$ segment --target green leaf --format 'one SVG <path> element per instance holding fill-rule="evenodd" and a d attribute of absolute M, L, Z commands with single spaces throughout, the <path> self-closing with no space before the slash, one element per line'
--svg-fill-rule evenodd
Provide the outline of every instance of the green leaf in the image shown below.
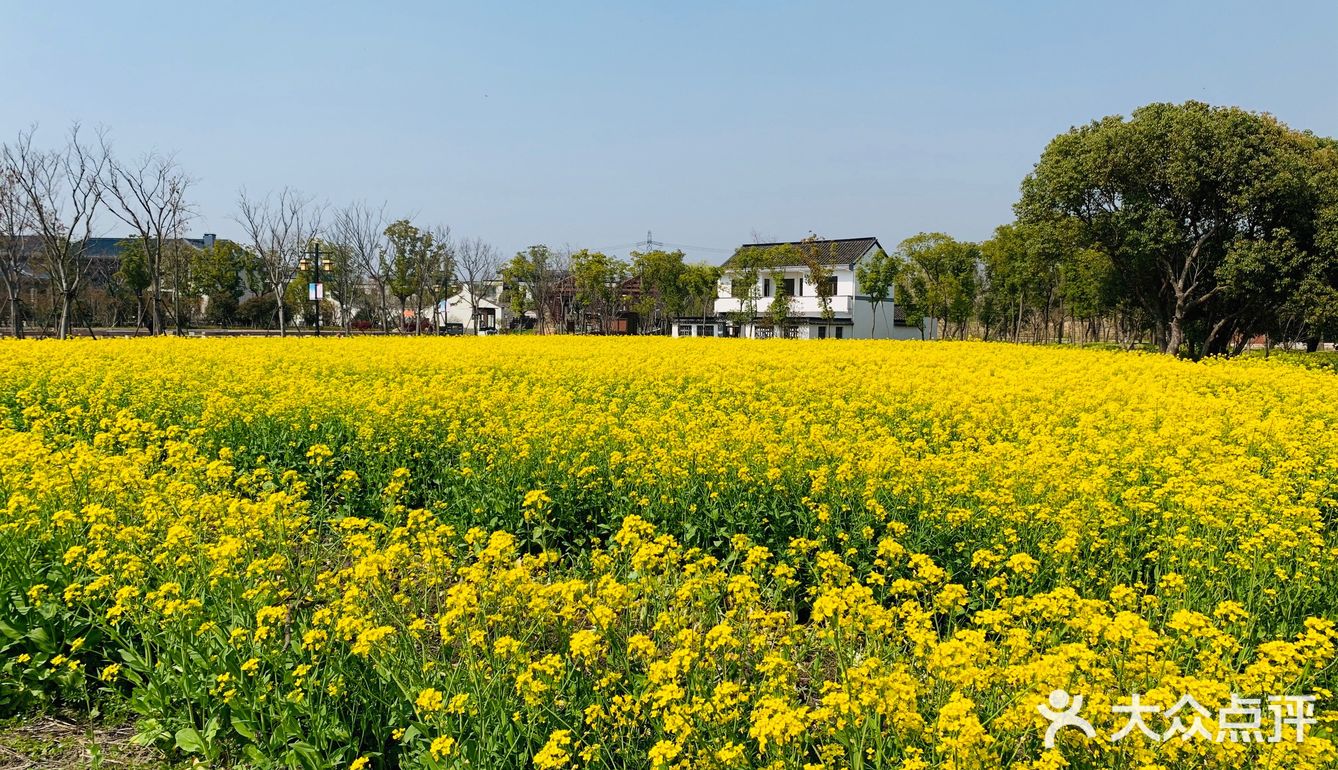
<path fill-rule="evenodd" d="M 0 633 L 11 640 L 15 640 L 16 641 L 24 637 L 24 634 L 4 620 L 0 620 Z"/>
<path fill-rule="evenodd" d="M 322 765 L 320 761 L 319 753 L 314 746 L 305 742 L 296 742 L 290 748 L 289 758 L 296 757 L 300 766 L 306 770 L 321 770 Z"/>
<path fill-rule="evenodd" d="M 36 643 L 38 649 L 47 652 L 55 652 L 56 646 L 45 629 L 39 627 L 29 631 L 27 635 L 30 640 Z"/>
<path fill-rule="evenodd" d="M 202 755 L 206 753 L 206 745 L 204 740 L 199 731 L 194 728 L 183 728 L 176 733 L 175 738 L 176 747 L 182 751 L 188 753 L 197 753 Z"/>
<path fill-rule="evenodd" d="M 254 727 L 245 721 L 234 715 L 231 719 L 231 725 L 233 730 L 240 735 L 250 741 L 256 741 L 256 732 Z"/>

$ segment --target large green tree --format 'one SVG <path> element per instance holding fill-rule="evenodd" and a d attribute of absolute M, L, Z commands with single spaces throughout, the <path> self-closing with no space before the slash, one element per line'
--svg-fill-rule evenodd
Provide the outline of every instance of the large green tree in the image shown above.
<path fill-rule="evenodd" d="M 1194 355 L 1226 351 L 1230 339 L 1279 329 L 1282 312 L 1308 321 L 1294 333 L 1304 338 L 1324 331 L 1328 293 L 1321 288 L 1332 274 L 1333 254 L 1324 213 L 1334 200 L 1333 143 L 1293 130 L 1268 115 L 1188 101 L 1183 104 L 1152 104 L 1134 111 L 1130 117 L 1110 116 L 1055 137 L 1025 182 L 1017 211 L 1026 223 L 1075 222 L 1083 246 L 1097 250 L 1109 263 L 1115 304 L 1147 325 L 1163 352 Z"/>
<path fill-rule="evenodd" d="M 152 285 L 152 279 L 142 241 L 126 239 L 117 243 L 120 254 L 118 269 L 112 277 L 113 281 L 108 287 L 115 293 L 127 293 L 135 299 L 135 331 L 147 324 L 149 333 L 154 334 L 158 332 L 152 326 L 154 318 L 158 318 L 158 314 L 154 313 L 147 318 L 145 313 L 144 292 Z"/>
<path fill-rule="evenodd" d="M 1005 225 L 996 228 L 993 237 L 981 244 L 982 279 L 977 302 L 978 320 L 987 339 L 1005 337 L 1020 342 L 1024 328 L 1031 328 L 1032 340 L 1064 340 L 1066 319 L 1071 316 L 1092 323 L 1096 319 L 1110 313 L 1108 260 L 1100 253 L 1084 244 L 1075 221 L 1058 219 Z"/>
<path fill-rule="evenodd" d="M 241 299 L 245 292 L 245 276 L 260 269 L 251 253 L 234 241 L 219 238 L 212 245 L 199 251 L 194 269 L 194 275 L 199 289 L 206 298 L 205 319 L 210 322 L 226 326 L 237 322 Z"/>
<path fill-rule="evenodd" d="M 618 312 L 621 300 L 621 285 L 626 278 L 629 267 L 625 262 L 600 252 L 583 249 L 572 255 L 570 271 L 576 309 L 579 314 L 590 314 L 596 316 L 600 333 L 608 333 L 610 319 Z"/>
<path fill-rule="evenodd" d="M 688 267 L 685 263 L 683 251 L 650 250 L 645 252 L 631 251 L 630 273 L 640 280 L 640 295 L 635 304 L 635 309 L 643 320 L 642 327 L 643 334 L 663 331 L 669 319 L 683 314 L 688 299 L 684 282 Z"/>
<path fill-rule="evenodd" d="M 517 317 L 530 310 L 534 310 L 538 327 L 541 332 L 548 330 L 555 291 L 563 272 L 559 268 L 560 257 L 545 245 L 537 244 L 519 252 L 503 266 L 501 272 L 504 290 L 504 299 Z"/>
<path fill-rule="evenodd" d="M 940 340 L 951 336 L 965 336 L 967 326 L 973 315 L 979 280 L 977 269 L 981 251 L 977 244 L 959 241 L 944 233 L 921 233 L 901 241 L 893 256 L 898 262 L 895 291 L 910 323 L 917 320 L 923 334 L 926 330 L 922 322 L 927 318 L 937 319 Z"/>
<path fill-rule="evenodd" d="M 433 248 L 433 239 L 431 234 L 422 230 L 405 218 L 391 223 L 384 231 L 387 245 L 387 260 L 389 267 L 388 288 L 399 304 L 399 316 L 398 327 L 402 332 L 410 297 L 418 297 L 424 291 L 427 279 L 426 267 L 430 262 L 429 253 Z M 415 334 L 421 333 L 421 317 L 417 314 L 414 319 Z"/>
<path fill-rule="evenodd" d="M 724 270 L 720 267 L 703 263 L 692 263 L 685 265 L 679 279 L 679 292 L 683 298 L 683 312 L 690 314 L 698 314 L 704 319 L 713 314 L 715 302 L 719 295 L 719 283 Z"/>

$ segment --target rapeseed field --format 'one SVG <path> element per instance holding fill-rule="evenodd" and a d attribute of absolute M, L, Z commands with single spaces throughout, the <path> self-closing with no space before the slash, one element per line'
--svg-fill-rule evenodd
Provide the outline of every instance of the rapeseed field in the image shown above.
<path fill-rule="evenodd" d="M 1338 375 L 1271 360 L 1185 362 L 1157 355 L 993 344 L 500 337 L 472 339 L 134 340 L 0 343 L 0 714 L 117 708 L 134 716 L 143 739 L 211 766 L 338 768 L 905 768 L 1328 768 L 1338 766 L 1333 698 L 1338 602 Z M 1078 695 L 1087 726 L 1047 731 Z M 1130 721 L 1138 702 L 1149 708 L 1142 728 Z"/>

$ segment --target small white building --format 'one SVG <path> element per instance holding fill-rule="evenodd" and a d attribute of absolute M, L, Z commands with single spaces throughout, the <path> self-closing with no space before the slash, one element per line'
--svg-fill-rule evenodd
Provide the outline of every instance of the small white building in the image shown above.
<path fill-rule="evenodd" d="M 724 264 L 713 316 L 678 319 L 672 331 L 673 336 L 735 336 L 757 338 L 780 336 L 803 339 L 899 339 L 916 340 L 935 337 L 935 322 L 925 318 L 925 329 L 907 325 L 903 314 L 896 306 L 892 296 L 876 304 L 859 288 L 855 273 L 858 263 L 882 248 L 875 237 L 745 245 Z M 781 265 L 751 271 L 757 278 L 752 285 L 740 285 L 749 271 L 740 268 L 740 255 L 751 249 L 772 249 L 790 246 L 797 255 L 799 248 L 811 249 L 829 271 L 834 287 L 828 300 L 830 313 L 824 314 L 822 298 L 814 285 L 808 268 L 805 264 Z M 778 330 L 773 320 L 772 305 L 781 294 L 789 300 L 785 324 Z"/>
<path fill-rule="evenodd" d="M 440 326 L 448 324 L 459 324 L 468 333 L 476 333 L 503 328 L 511 315 L 510 309 L 502 303 L 501 296 L 502 286 L 500 281 L 488 281 L 479 295 L 476 302 L 471 301 L 471 294 L 468 286 L 462 286 L 458 292 L 439 303 L 433 314 L 434 323 Z"/>

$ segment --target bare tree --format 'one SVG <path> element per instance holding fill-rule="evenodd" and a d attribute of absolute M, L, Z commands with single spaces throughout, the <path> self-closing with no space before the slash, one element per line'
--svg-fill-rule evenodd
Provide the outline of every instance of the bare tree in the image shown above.
<path fill-rule="evenodd" d="M 330 288 L 329 295 L 333 296 L 338 305 L 340 324 L 345 335 L 351 332 L 355 301 L 360 297 L 365 297 L 361 269 L 347 245 L 338 241 L 336 232 L 328 231 L 323 255 L 328 253 L 329 272 L 324 273 L 323 279 Z"/>
<path fill-rule="evenodd" d="M 543 291 L 547 298 L 544 303 L 548 307 L 547 316 L 549 325 L 544 328 L 549 333 L 561 333 L 566 331 L 567 312 L 570 308 L 567 303 L 568 293 L 559 290 L 560 285 L 571 282 L 573 257 L 579 251 L 570 244 L 565 244 L 560 248 L 552 251 L 546 278 L 548 285 Z"/>
<path fill-rule="evenodd" d="M 440 334 L 444 318 L 438 318 L 437 311 L 455 290 L 456 284 L 456 245 L 452 237 L 449 226 L 440 225 L 432 228 L 429 234 L 430 240 L 424 254 L 425 262 L 422 272 L 423 278 L 423 288 L 427 293 L 432 305 L 432 317 L 436 332 Z M 420 295 L 418 317 L 421 317 L 421 308 L 422 300 Z"/>
<path fill-rule="evenodd" d="M 24 240 L 29 228 L 29 211 L 16 179 L 16 172 L 0 157 L 0 277 L 3 281 L 9 310 L 11 331 L 14 338 L 23 338 L 22 305 L 22 285 L 29 268 L 29 259 L 31 252 Z"/>
<path fill-rule="evenodd" d="M 56 335 L 63 340 L 71 334 L 76 299 L 86 279 L 89 265 L 87 252 L 95 215 L 101 203 L 99 179 L 102 175 L 105 157 L 79 140 L 79 124 L 73 124 L 64 147 L 57 150 L 43 151 L 32 147 L 35 127 L 21 133 L 14 145 L 5 145 L 2 150 L 4 163 L 13 173 L 14 181 L 30 212 L 32 229 L 41 245 L 42 262 L 54 297 L 60 304 Z"/>
<path fill-rule="evenodd" d="M 461 241 L 456 250 L 456 271 L 462 286 L 468 293 L 473 327 L 473 331 L 479 332 L 479 311 L 480 301 L 487 290 L 489 282 L 495 280 L 501 268 L 500 254 L 489 244 L 478 238 L 472 238 Z"/>
<path fill-rule="evenodd" d="M 287 324 L 284 301 L 288 287 L 298 270 L 298 263 L 308 244 L 320 230 L 321 210 L 315 206 L 311 197 L 286 187 L 277 196 L 267 195 L 263 200 L 250 197 L 243 188 L 239 195 L 236 222 L 241 226 L 252 250 L 259 261 L 266 286 L 273 292 L 276 302 L 280 335 L 286 336 Z"/>
<path fill-rule="evenodd" d="M 180 169 L 173 156 L 149 152 L 133 162 L 125 163 L 116 160 L 110 147 L 104 140 L 101 151 L 106 159 L 101 181 L 104 200 L 112 214 L 133 229 L 143 248 L 149 274 L 151 299 L 150 323 L 152 334 L 165 334 L 161 314 L 164 253 L 169 238 L 179 238 L 194 211 L 186 201 L 186 193 L 194 181 Z M 185 332 L 181 322 L 179 274 L 174 293 L 174 305 L 178 335 Z M 172 248 L 180 249 L 181 243 Z"/>
<path fill-rule="evenodd" d="M 193 269 L 200 255 L 194 246 L 185 242 L 185 227 L 189 220 L 189 212 L 184 212 L 172 218 L 171 228 L 165 233 L 167 238 L 166 263 L 171 272 L 172 281 L 173 319 L 177 335 L 184 336 L 185 331 L 187 307 L 183 301 L 188 297 L 194 299 L 196 295 Z"/>
<path fill-rule="evenodd" d="M 389 268 L 386 258 L 384 232 L 386 223 L 384 203 L 379 209 L 374 209 L 364 202 L 355 202 L 335 212 L 331 236 L 337 247 L 346 251 L 354 267 L 370 279 L 374 286 L 379 306 L 378 311 L 380 326 L 386 332 L 388 321 L 388 276 Z"/>

